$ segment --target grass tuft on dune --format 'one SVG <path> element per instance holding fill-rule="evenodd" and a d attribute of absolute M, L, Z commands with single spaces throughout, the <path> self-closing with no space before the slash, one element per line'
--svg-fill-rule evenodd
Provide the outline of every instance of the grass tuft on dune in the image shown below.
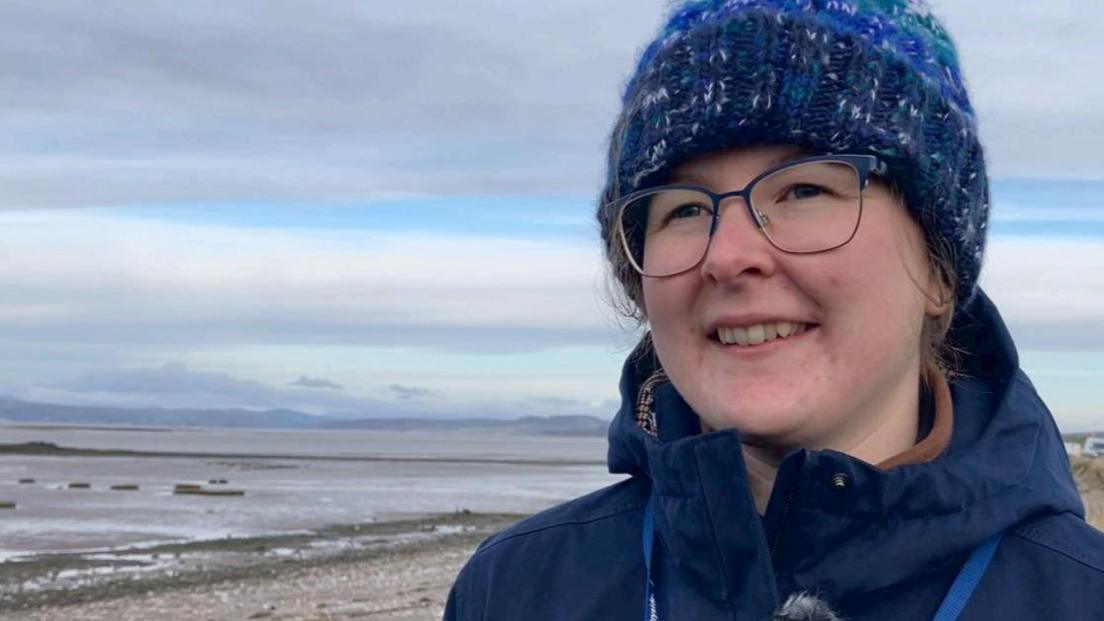
<path fill-rule="evenodd" d="M 1084 501 L 1086 510 L 1086 520 L 1097 529 L 1104 531 L 1104 457 L 1071 456 L 1071 466 L 1080 492 Z"/>

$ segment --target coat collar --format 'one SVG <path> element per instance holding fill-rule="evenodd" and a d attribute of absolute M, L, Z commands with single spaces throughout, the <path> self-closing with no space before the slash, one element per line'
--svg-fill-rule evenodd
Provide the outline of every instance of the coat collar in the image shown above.
<path fill-rule="evenodd" d="M 950 338 L 963 352 L 963 374 L 948 390 L 955 414 L 949 440 L 938 457 L 924 463 L 907 463 L 884 469 L 832 450 L 795 450 L 783 460 L 765 516 L 758 516 L 751 496 L 738 431 L 728 430 L 701 434 L 695 414 L 670 383 L 654 390 L 658 437 L 649 436 L 637 423 L 637 397 L 640 385 L 657 367 L 645 341 L 627 360 L 621 380 L 623 406 L 610 428 L 609 470 L 646 477 L 651 483 L 657 533 L 665 551 L 684 579 L 703 596 L 769 612 L 777 606 L 778 596 L 798 589 L 814 589 L 833 602 L 890 586 L 958 560 L 988 537 L 1036 514 L 1052 512 L 1084 513 L 1056 425 L 1018 365 L 1015 348 L 998 311 L 980 290 L 969 306 L 959 311 Z"/>

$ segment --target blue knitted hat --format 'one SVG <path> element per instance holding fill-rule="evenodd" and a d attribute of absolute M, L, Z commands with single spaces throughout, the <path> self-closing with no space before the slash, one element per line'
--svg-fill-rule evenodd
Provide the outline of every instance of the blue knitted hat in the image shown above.
<path fill-rule="evenodd" d="M 623 95 L 621 113 L 610 139 L 608 177 L 597 214 L 609 254 L 620 252 L 609 235 L 614 216 L 607 203 L 633 191 L 657 184 L 677 165 L 708 152 L 752 144 L 796 144 L 818 153 L 868 153 L 880 156 L 931 243 L 947 244 L 953 249 L 959 304 L 967 304 L 973 295 L 983 253 L 989 201 L 988 181 L 975 116 L 963 82 L 953 42 L 923 0 L 693 0 L 676 7 L 656 39 L 645 49 Z"/>

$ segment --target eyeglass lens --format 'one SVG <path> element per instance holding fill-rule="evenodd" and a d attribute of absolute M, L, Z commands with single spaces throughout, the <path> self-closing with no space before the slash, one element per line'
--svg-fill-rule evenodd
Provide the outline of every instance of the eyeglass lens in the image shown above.
<path fill-rule="evenodd" d="M 813 253 L 835 248 L 850 240 L 857 228 L 861 209 L 861 183 L 858 171 L 849 163 L 830 161 L 813 161 L 782 168 L 756 181 L 750 190 L 751 206 L 760 229 L 772 244 L 781 250 L 793 253 Z M 623 240 L 636 269 L 646 276 L 659 277 L 676 274 L 692 268 L 704 258 L 709 246 L 714 204 L 711 195 L 693 189 L 661 187 L 652 192 L 646 192 L 622 207 L 619 218 Z"/>

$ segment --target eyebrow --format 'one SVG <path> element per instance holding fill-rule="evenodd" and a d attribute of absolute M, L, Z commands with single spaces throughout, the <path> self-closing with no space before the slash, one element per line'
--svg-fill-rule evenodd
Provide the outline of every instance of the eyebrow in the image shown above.
<path fill-rule="evenodd" d="M 812 156 L 813 154 L 805 149 L 800 148 L 795 151 L 781 154 L 768 161 L 762 170 L 765 171 L 790 161 Z M 704 178 L 693 173 L 675 173 L 670 177 L 669 182 L 678 183 L 687 183 L 709 188 L 713 187 Z"/>
<path fill-rule="evenodd" d="M 782 155 L 771 160 L 767 165 L 765 169 L 769 169 L 790 161 L 812 156 L 814 154 L 800 147 L 794 152 Z"/>
<path fill-rule="evenodd" d="M 692 173 L 685 173 L 683 174 L 673 174 L 669 181 L 675 183 L 687 183 L 704 187 L 710 187 L 706 180 Z"/>

